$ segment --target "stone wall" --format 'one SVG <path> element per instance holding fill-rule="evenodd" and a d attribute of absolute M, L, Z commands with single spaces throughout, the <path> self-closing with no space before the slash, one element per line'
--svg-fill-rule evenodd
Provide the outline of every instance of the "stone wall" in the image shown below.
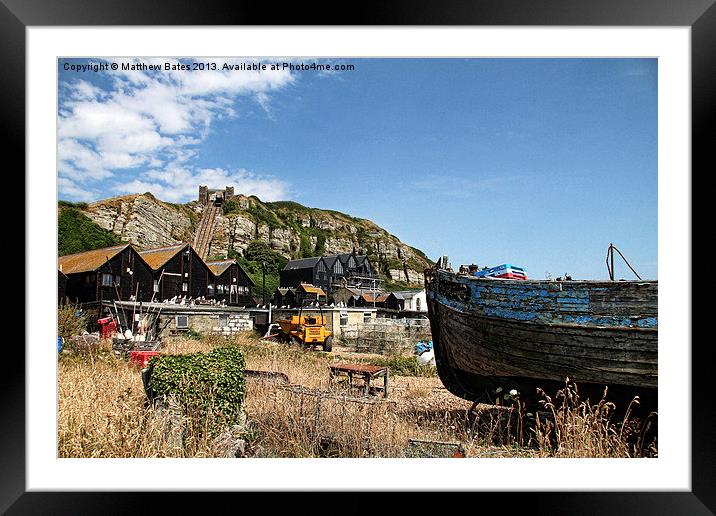
<path fill-rule="evenodd" d="M 188 318 L 188 325 L 191 330 L 204 334 L 215 334 L 230 335 L 241 332 L 254 330 L 253 322 L 248 312 L 244 313 L 228 313 L 217 312 L 213 313 L 200 313 L 162 314 L 160 317 L 160 327 L 164 327 L 168 320 L 169 322 L 161 336 L 166 336 L 187 331 L 176 326 L 176 317 L 186 315 Z"/>

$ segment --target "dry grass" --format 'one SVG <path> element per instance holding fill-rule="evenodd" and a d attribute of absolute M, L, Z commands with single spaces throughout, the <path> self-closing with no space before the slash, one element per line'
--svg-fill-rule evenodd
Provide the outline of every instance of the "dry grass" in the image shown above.
<path fill-rule="evenodd" d="M 609 457 L 629 455 L 622 435 L 607 416 L 612 407 L 590 407 L 569 394 L 555 406 L 550 398 L 536 425 L 531 425 L 517 402 L 513 408 L 486 406 L 468 418 L 470 403 L 449 394 L 436 377 L 404 377 L 391 375 L 391 394 L 389 398 L 359 398 L 329 383 L 328 365 L 336 356 L 330 353 L 312 352 L 261 340 L 249 333 L 235 337 L 207 336 L 200 340 L 172 339 L 165 343 L 161 353 L 173 354 L 205 352 L 229 342 L 243 350 L 247 369 L 282 372 L 288 376 L 291 386 L 268 381 L 248 380 L 245 402 L 248 424 L 238 433 L 217 437 L 202 429 L 192 428 L 192 419 L 170 410 L 148 408 L 139 370 L 111 354 L 108 341 L 94 352 L 61 354 L 59 364 L 58 457 L 212 457 L 225 455 L 227 442 L 240 436 L 246 443 L 246 457 L 404 457 L 410 439 L 461 443 L 468 457 L 506 456 Z M 351 360 L 351 354 L 340 358 Z"/>
<path fill-rule="evenodd" d="M 607 400 L 607 389 L 599 403 L 593 404 L 581 399 L 576 385 L 567 379 L 564 389 L 558 391 L 555 403 L 551 397 L 542 391 L 544 414 L 536 414 L 534 438 L 541 457 L 565 457 L 574 458 L 647 456 L 656 457 L 658 453 L 655 441 L 648 443 L 646 450 L 643 441 L 645 434 L 640 421 L 631 418 L 633 408 L 640 403 L 638 397 L 634 398 L 620 418 L 615 417 L 616 406 Z"/>

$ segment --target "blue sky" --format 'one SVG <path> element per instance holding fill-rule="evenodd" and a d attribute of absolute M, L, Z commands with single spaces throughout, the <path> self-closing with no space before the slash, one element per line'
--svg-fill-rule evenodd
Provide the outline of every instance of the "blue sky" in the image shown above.
<path fill-rule="evenodd" d="M 575 278 L 606 279 L 604 257 L 610 241 L 619 247 L 643 278 L 657 279 L 657 61 L 653 59 L 344 59 L 337 61 L 292 58 L 295 62 L 355 65 L 353 71 L 110 71 L 65 70 L 66 64 L 133 62 L 129 59 L 59 61 L 58 174 L 60 199 L 88 201 L 149 190 L 164 201 L 185 202 L 196 198 L 199 183 L 217 187 L 235 184 L 237 192 L 258 195 L 263 201 L 292 199 L 308 206 L 336 210 L 372 220 L 402 240 L 426 252 L 432 260 L 446 253 L 453 264 L 468 263 L 491 266 L 506 262 L 525 267 L 530 278 L 570 274 Z M 246 63 L 248 59 L 213 59 L 216 65 Z M 617 276 L 633 278 L 625 265 L 617 263 Z M 175 59 L 141 59 L 142 63 L 176 63 Z M 284 60 L 264 59 L 265 64 Z"/>

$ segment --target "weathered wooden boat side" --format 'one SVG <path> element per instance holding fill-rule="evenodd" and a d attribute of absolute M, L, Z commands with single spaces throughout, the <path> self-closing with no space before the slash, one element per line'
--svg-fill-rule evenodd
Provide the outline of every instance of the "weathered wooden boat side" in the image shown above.
<path fill-rule="evenodd" d="M 428 306 L 438 372 L 445 386 L 456 395 L 473 400 L 497 386 L 525 391 L 562 383 L 568 377 L 580 384 L 608 385 L 610 389 L 624 386 L 654 390 L 657 386 L 658 282 L 596 282 L 574 281 L 564 282 L 485 279 L 458 275 L 444 271 L 431 271 L 426 278 Z"/>

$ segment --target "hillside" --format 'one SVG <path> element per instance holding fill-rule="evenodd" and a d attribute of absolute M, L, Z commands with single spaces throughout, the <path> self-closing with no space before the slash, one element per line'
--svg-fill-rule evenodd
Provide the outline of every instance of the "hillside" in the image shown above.
<path fill-rule="evenodd" d="M 83 203 L 71 203 L 60 201 L 58 205 L 58 257 L 91 249 L 107 247 L 121 243 L 120 237 L 95 223 L 81 211 L 87 205 Z"/>
<path fill-rule="evenodd" d="M 327 254 L 350 252 L 354 249 L 359 253 L 368 255 L 386 280 L 404 285 L 422 286 L 422 272 L 429 264 L 427 257 L 419 250 L 407 245 L 371 221 L 335 211 L 307 207 L 291 201 L 263 202 L 254 196 L 237 195 L 224 203 L 223 211 L 217 218 L 209 250 L 209 259 L 247 258 L 246 252 L 252 242 L 261 241 L 277 256 L 290 259 Z M 195 229 L 201 217 L 204 206 L 195 201 L 184 204 L 174 204 L 161 201 L 149 193 L 111 198 L 87 204 L 76 205 L 76 209 L 98 226 L 112 233 L 122 241 L 132 242 L 142 249 L 192 241 Z"/>

